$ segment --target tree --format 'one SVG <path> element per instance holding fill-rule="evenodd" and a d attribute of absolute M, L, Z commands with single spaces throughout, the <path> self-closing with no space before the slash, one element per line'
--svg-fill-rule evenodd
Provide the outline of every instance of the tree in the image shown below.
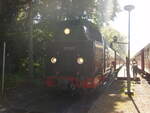
<path fill-rule="evenodd" d="M 91 21 L 95 23 L 99 26 L 103 26 L 103 23 L 107 23 L 108 21 L 113 19 L 115 15 L 119 10 L 117 3 L 117 0 L 0 0 L 0 22 L 1 20 L 0 27 L 0 41 L 2 40 L 6 40 L 8 44 L 8 51 L 10 55 L 10 62 L 13 62 L 13 64 L 18 64 L 15 69 L 19 68 L 21 63 L 24 64 L 29 64 L 29 55 L 27 55 L 27 53 L 31 53 L 30 55 L 32 55 L 31 51 L 30 49 L 29 51 L 29 43 L 31 40 L 30 46 L 31 48 L 32 39 L 33 37 L 33 48 L 35 52 L 33 55 L 33 60 L 34 59 L 33 63 L 35 62 L 35 56 L 39 56 L 37 57 L 36 58 L 37 59 L 42 57 L 43 53 L 44 47 L 46 40 L 50 40 L 53 38 L 53 34 L 50 29 L 55 27 L 54 22 L 58 21 L 76 19 L 86 19 Z M 31 3 L 32 1 L 32 6 L 30 5 Z M 30 56 L 30 60 L 31 58 L 32 56 Z M 39 48 L 37 49 L 34 48 Z"/>
<path fill-rule="evenodd" d="M 128 38 L 113 28 L 109 26 L 108 26 L 106 27 L 101 28 L 101 31 L 105 39 L 111 44 L 112 43 L 113 44 L 113 48 L 124 57 L 125 57 L 127 53 L 126 52 L 126 47 L 127 45 L 126 44 L 122 44 L 120 43 L 120 44 L 116 42 L 120 42 L 126 43 L 127 42 L 126 39 Z M 114 38 L 115 36 L 117 39 L 115 43 Z"/>
<path fill-rule="evenodd" d="M 41 15 L 42 19 L 42 20 L 49 19 L 56 19 L 60 20 L 69 19 L 80 18 L 89 19 L 100 25 L 101 25 L 105 22 L 106 23 L 110 20 L 111 20 L 116 16 L 116 12 L 120 11 L 118 5 L 117 0 L 39 0 L 39 2 L 34 6 L 36 7 L 35 10 Z"/>

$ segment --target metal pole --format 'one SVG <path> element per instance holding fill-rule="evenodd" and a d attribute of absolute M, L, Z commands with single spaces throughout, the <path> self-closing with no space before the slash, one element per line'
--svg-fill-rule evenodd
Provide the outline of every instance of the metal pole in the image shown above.
<path fill-rule="evenodd" d="M 2 74 L 2 88 L 1 89 L 2 93 L 1 93 L 3 97 L 4 93 L 5 81 L 5 60 L 6 54 L 5 56 L 6 52 L 6 42 L 4 42 L 3 53 L 3 61 Z"/>
<path fill-rule="evenodd" d="M 32 4 L 32 0 L 31 0 L 29 6 L 30 4 L 30 8 L 29 11 L 30 9 L 29 14 L 29 20 L 28 18 L 29 22 L 29 25 L 28 23 L 29 29 L 29 38 L 30 36 L 29 43 L 29 62 L 30 60 L 29 67 L 29 74 L 30 78 L 33 78 L 33 33 L 32 35 L 33 29 L 33 25 L 32 12 L 33 11 Z"/>
<path fill-rule="evenodd" d="M 127 65 L 128 70 L 127 68 L 128 72 L 127 70 L 128 73 L 127 74 L 127 92 L 129 93 L 132 91 L 130 90 L 131 84 L 130 71 L 130 11 L 128 11 L 129 16 L 128 17 L 128 58 L 127 62 L 129 63 L 127 63 L 128 67 Z"/>
<path fill-rule="evenodd" d="M 128 15 L 129 13 L 128 18 L 128 58 L 126 59 L 127 63 L 127 94 L 130 95 L 134 92 L 131 92 L 131 88 L 130 90 L 131 84 L 130 71 L 130 13 L 134 8 L 134 6 L 132 5 L 127 5 L 123 8 L 127 11 L 128 11 Z"/>
<path fill-rule="evenodd" d="M 116 70 L 117 59 L 116 61 L 117 58 L 116 57 L 116 50 L 115 52 L 115 62 L 114 69 Z"/>

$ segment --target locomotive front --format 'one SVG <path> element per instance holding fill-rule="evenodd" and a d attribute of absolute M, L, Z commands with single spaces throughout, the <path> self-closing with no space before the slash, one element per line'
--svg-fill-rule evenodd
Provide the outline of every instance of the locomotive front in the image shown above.
<path fill-rule="evenodd" d="M 46 68 L 46 76 L 47 74 L 46 81 L 46 85 L 49 87 L 59 87 L 63 89 L 68 89 L 68 88 L 72 89 L 83 88 L 94 88 L 100 83 L 99 78 L 101 77 L 97 76 L 98 73 L 103 73 L 103 45 L 102 40 L 101 38 L 101 42 L 97 40 L 92 40 L 96 37 L 95 35 L 99 38 L 100 41 L 101 36 L 100 34 L 96 34 L 95 33 L 95 31 L 91 33 L 89 29 L 89 25 L 88 24 L 84 24 L 79 21 L 65 21 L 67 22 L 63 22 L 59 23 L 59 28 L 52 41 L 49 42 L 49 46 L 47 48 L 47 59 L 48 59 Z M 94 37 L 91 38 L 92 34 Z"/>

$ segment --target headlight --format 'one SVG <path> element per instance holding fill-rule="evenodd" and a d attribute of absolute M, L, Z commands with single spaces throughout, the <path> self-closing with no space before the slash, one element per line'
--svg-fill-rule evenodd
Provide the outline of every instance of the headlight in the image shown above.
<path fill-rule="evenodd" d="M 77 63 L 79 64 L 83 64 L 84 63 L 84 59 L 82 57 L 78 57 L 80 58 L 77 58 Z"/>
<path fill-rule="evenodd" d="M 55 64 L 57 62 L 57 58 L 53 57 L 51 59 L 51 63 Z"/>
<path fill-rule="evenodd" d="M 69 33 L 71 32 L 69 28 L 65 28 L 64 30 L 64 34 L 67 35 L 71 34 Z"/>

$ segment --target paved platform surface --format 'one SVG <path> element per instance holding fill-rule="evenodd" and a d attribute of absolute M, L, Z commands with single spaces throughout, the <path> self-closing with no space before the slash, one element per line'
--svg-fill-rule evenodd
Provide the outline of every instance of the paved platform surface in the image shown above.
<path fill-rule="evenodd" d="M 140 81 L 138 81 L 138 83 L 134 81 L 131 82 L 131 88 L 134 92 L 134 96 L 133 94 L 130 98 L 128 95 L 126 95 L 124 91 L 125 91 L 127 84 L 126 80 L 116 80 L 112 85 L 103 95 L 99 97 L 93 106 L 88 113 L 150 113 L 150 84 L 144 79 L 139 76 L 141 75 L 137 75 L 140 77 Z M 125 67 L 123 67 L 118 74 L 119 77 L 126 77 Z M 132 74 L 131 77 L 133 77 Z"/>
<path fill-rule="evenodd" d="M 126 69 L 126 67 L 124 65 L 121 70 L 119 72 L 117 76 L 119 78 L 127 78 Z M 133 73 L 131 67 L 133 66 L 130 66 L 130 76 L 132 80 L 133 78 Z M 137 75 L 138 77 L 140 76 L 138 75 Z"/>
<path fill-rule="evenodd" d="M 117 99 L 115 106 L 116 108 L 114 111 L 114 113 L 150 113 L 150 85 L 148 80 L 146 80 L 139 75 L 137 75 L 140 79 L 140 81 L 131 81 L 131 88 L 133 91 L 134 95 L 130 97 L 126 96 L 124 92 L 125 88 L 126 88 L 127 84 L 126 80 L 117 80 L 116 83 L 114 83 L 111 90 L 108 90 L 107 94 L 114 97 L 114 99 Z M 122 77 L 126 78 L 126 70 L 125 65 L 120 71 L 118 74 L 118 77 Z M 130 70 L 131 78 L 133 78 L 132 71 L 133 70 Z M 118 86 L 118 88 L 120 89 L 116 90 Z M 124 85 L 125 87 L 123 87 Z M 111 112 L 113 113 L 113 111 Z"/>

